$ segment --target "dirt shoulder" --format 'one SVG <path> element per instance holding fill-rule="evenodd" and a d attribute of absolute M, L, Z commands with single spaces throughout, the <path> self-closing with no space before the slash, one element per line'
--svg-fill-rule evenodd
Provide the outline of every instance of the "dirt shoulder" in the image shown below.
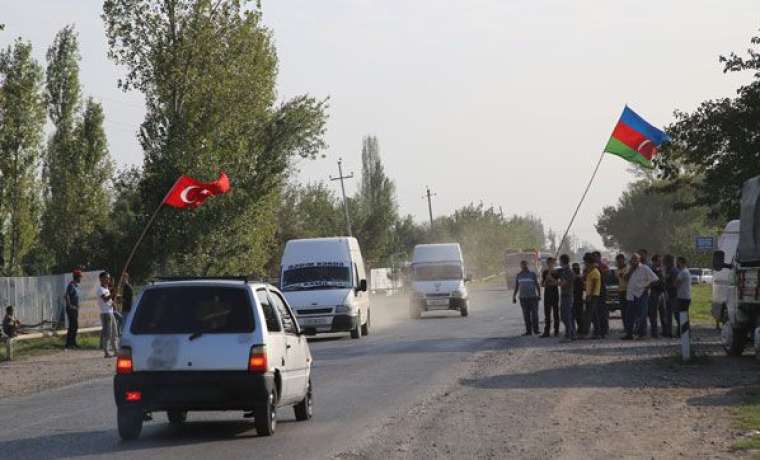
<path fill-rule="evenodd" d="M 114 358 L 105 359 L 101 350 L 75 350 L 70 351 L 56 351 L 32 356 L 15 361 L 7 361 L 0 363 L 0 399 L 17 396 L 21 396 L 52 389 L 114 374 Z"/>
<path fill-rule="evenodd" d="M 701 343 L 696 351 L 704 356 L 696 364 L 684 365 L 677 360 L 677 341 L 652 340 L 625 342 L 617 340 L 588 341 L 560 344 L 557 339 L 505 338 L 502 349 L 481 353 L 473 360 L 466 375 L 440 394 L 396 417 L 357 450 L 339 456 L 343 458 L 387 459 L 392 458 L 648 458 L 741 458 L 749 454 L 732 450 L 738 435 L 730 409 L 739 404 L 750 385 L 755 384 L 758 365 L 752 358 L 731 359 L 720 355 L 713 332 L 699 331 Z"/>

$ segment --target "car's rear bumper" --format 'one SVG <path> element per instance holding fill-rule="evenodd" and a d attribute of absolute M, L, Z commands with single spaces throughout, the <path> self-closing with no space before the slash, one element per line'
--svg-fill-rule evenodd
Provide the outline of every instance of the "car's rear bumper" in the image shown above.
<path fill-rule="evenodd" d="M 129 374 L 114 376 L 114 394 L 117 407 L 138 407 L 146 411 L 156 411 L 173 409 L 194 411 L 213 410 L 254 410 L 265 403 L 275 384 L 273 374 L 256 374 L 243 371 L 197 371 L 193 372 L 177 371 L 164 371 L 160 372 L 136 372 Z M 140 392 L 140 401 L 126 401 L 126 392 Z"/>

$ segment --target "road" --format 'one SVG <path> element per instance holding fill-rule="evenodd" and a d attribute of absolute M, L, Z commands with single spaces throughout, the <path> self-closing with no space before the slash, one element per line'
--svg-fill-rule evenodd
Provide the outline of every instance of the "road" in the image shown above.
<path fill-rule="evenodd" d="M 428 313 L 420 320 L 406 319 L 406 302 L 381 299 L 373 303 L 373 328 L 371 335 L 358 341 L 343 337 L 312 340 L 311 347 L 315 360 L 312 376 L 315 394 L 315 416 L 310 422 L 295 422 L 292 410 L 280 409 L 277 433 L 271 438 L 258 438 L 251 422 L 243 419 L 240 413 L 191 413 L 185 426 L 175 430 L 166 423 L 165 414 L 155 414 L 154 421 L 146 423 L 139 441 L 124 443 L 120 441 L 115 428 L 115 411 L 110 377 L 21 398 L 0 400 L 0 456 L 7 458 L 54 459 L 78 457 L 99 458 L 249 458 L 329 458 L 362 446 L 374 432 L 403 414 L 412 406 L 435 396 L 457 381 L 477 352 L 503 346 L 503 337 L 522 333 L 520 308 L 512 305 L 507 292 L 502 290 L 473 291 L 469 317 L 463 318 L 454 312 Z"/>

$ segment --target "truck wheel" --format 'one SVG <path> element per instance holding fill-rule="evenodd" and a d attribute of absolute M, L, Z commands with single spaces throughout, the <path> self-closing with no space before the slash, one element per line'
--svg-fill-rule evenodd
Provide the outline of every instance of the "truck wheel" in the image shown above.
<path fill-rule="evenodd" d="M 141 409 L 131 408 L 117 408 L 117 424 L 119 434 L 122 440 L 127 441 L 134 440 L 138 438 L 142 430 L 144 414 Z"/>
<path fill-rule="evenodd" d="M 352 339 L 358 339 L 360 338 L 362 333 L 361 328 L 361 324 L 362 320 L 361 316 L 361 312 L 360 311 L 357 317 L 357 321 L 355 327 L 351 330 L 350 335 Z"/>
<path fill-rule="evenodd" d="M 180 425 L 186 422 L 187 418 L 187 411 L 179 410 L 170 410 L 166 413 L 170 424 L 175 425 Z"/>
<path fill-rule="evenodd" d="M 367 315 L 367 320 L 365 324 L 361 326 L 361 334 L 365 336 L 369 335 L 370 326 L 370 322 L 371 316 L 370 311 L 368 308 Z"/>
<path fill-rule="evenodd" d="M 276 390 L 273 389 L 269 396 L 265 406 L 256 411 L 254 421 L 255 428 L 259 436 L 271 436 L 275 432 L 277 420 L 276 409 L 277 399 L 276 394 Z"/>
<path fill-rule="evenodd" d="M 313 412 L 312 387 L 310 379 L 309 381 L 307 391 L 307 392 L 304 398 L 301 402 L 294 406 L 295 417 L 297 421 L 306 421 L 312 418 Z"/>
<path fill-rule="evenodd" d="M 741 356 L 744 350 L 746 343 L 747 335 L 746 331 L 740 328 L 734 328 L 730 323 L 724 323 L 721 330 L 721 338 L 722 344 L 726 352 L 730 356 Z"/>
<path fill-rule="evenodd" d="M 468 308 L 469 304 L 468 301 L 464 301 L 463 305 L 460 308 L 460 313 L 462 317 L 467 317 L 468 315 Z"/>

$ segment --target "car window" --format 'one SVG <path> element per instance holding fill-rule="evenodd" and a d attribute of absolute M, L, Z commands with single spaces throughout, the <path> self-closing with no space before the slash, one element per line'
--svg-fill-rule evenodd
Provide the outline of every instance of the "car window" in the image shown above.
<path fill-rule="evenodd" d="M 130 329 L 133 334 L 190 334 L 198 332 L 209 333 L 243 333 L 252 332 L 255 326 L 250 297 L 245 289 L 241 288 L 214 286 L 179 286 L 147 289 L 136 308 L 135 316 Z"/>
<path fill-rule="evenodd" d="M 276 307 L 280 314 L 285 332 L 288 333 L 296 334 L 297 330 L 296 321 L 287 307 L 285 302 L 277 291 L 270 291 L 274 303 Z"/>
<path fill-rule="evenodd" d="M 276 312 L 272 305 L 266 290 L 266 289 L 257 289 L 256 294 L 258 299 L 262 307 L 262 310 L 266 320 L 267 328 L 270 332 L 281 332 L 280 322 Z"/>

